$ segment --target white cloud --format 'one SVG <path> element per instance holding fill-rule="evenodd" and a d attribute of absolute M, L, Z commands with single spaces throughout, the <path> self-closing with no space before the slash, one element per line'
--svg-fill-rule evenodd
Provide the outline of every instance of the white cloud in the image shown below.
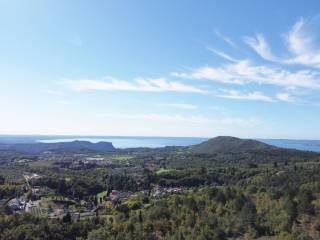
<path fill-rule="evenodd" d="M 231 99 L 242 100 L 253 100 L 258 101 L 273 102 L 274 100 L 270 97 L 258 91 L 250 92 L 246 93 L 235 90 L 223 90 L 224 94 L 218 95 L 218 97 Z"/>
<path fill-rule="evenodd" d="M 245 37 L 244 40 L 247 44 L 251 47 L 263 58 L 270 61 L 278 61 L 278 58 L 272 53 L 270 48 L 263 35 L 261 34 L 257 34 L 256 37 Z"/>
<path fill-rule="evenodd" d="M 243 60 L 237 63 L 225 64 L 219 67 L 212 67 L 206 66 L 198 68 L 189 73 L 173 73 L 174 76 L 195 79 L 205 79 L 223 83 L 236 84 L 256 83 L 260 84 L 273 85 L 289 88 L 300 87 L 314 89 L 320 89 L 320 73 L 315 71 L 309 70 L 288 71 L 281 68 L 264 65 L 255 65 L 248 60 Z"/>
<path fill-rule="evenodd" d="M 217 66 L 204 65 L 184 72 L 178 72 L 172 73 L 172 76 L 199 80 L 209 80 L 224 84 L 229 84 L 241 86 L 246 84 L 265 85 L 269 85 L 278 88 L 283 88 L 274 93 L 274 97 L 264 95 L 262 91 L 248 92 L 241 92 L 232 90 L 226 93 L 218 94 L 221 97 L 236 99 L 258 100 L 263 101 L 277 101 L 294 102 L 297 100 L 294 96 L 298 92 L 303 92 L 307 91 L 313 93 L 309 90 L 314 90 L 318 91 L 320 88 L 320 72 L 315 68 L 320 68 L 320 47 L 316 43 L 316 35 L 310 30 L 311 23 L 300 19 L 294 25 L 287 33 L 283 35 L 287 49 L 287 55 L 277 56 L 272 52 L 271 48 L 262 33 L 258 33 L 253 37 L 243 37 L 244 42 L 250 47 L 262 58 L 271 62 L 267 64 L 257 63 L 249 59 L 236 59 L 222 51 L 218 49 L 208 48 L 208 50 L 231 62 L 221 64 Z M 229 44 L 234 46 L 233 42 L 216 30 L 216 34 Z M 295 67 L 288 67 L 289 64 L 300 64 L 299 68 Z"/>
<path fill-rule="evenodd" d="M 240 61 L 223 52 L 212 48 L 211 47 L 207 47 L 208 50 L 225 59 L 232 62 L 238 62 Z"/>
<path fill-rule="evenodd" d="M 310 67 L 320 68 L 320 47 L 316 43 L 316 34 L 308 30 L 308 23 L 306 23 L 304 19 L 299 19 L 287 33 L 283 34 L 285 42 L 286 47 L 289 52 L 289 56 L 281 58 L 273 54 L 267 42 L 262 34 L 257 34 L 256 37 L 245 37 L 244 41 L 255 51 L 264 59 L 274 62 L 282 64 L 295 64 L 302 65 Z"/>
<path fill-rule="evenodd" d="M 191 104 L 177 103 L 166 103 L 164 104 L 160 104 L 160 106 L 162 106 L 167 107 L 180 109 L 191 110 L 197 109 L 197 106 Z"/>
<path fill-rule="evenodd" d="M 284 61 L 287 63 L 299 64 L 303 65 L 315 67 L 320 68 L 320 50 L 319 46 L 316 46 L 315 42 L 316 38 L 314 34 L 307 30 L 305 21 L 302 19 L 300 19 L 285 36 L 285 39 L 287 44 L 288 50 L 292 53 L 293 57 Z"/>
<path fill-rule="evenodd" d="M 303 19 L 300 19 L 299 21 L 295 23 L 295 24 L 290 31 L 286 34 L 285 38 L 287 42 L 289 50 L 293 53 L 298 55 L 310 51 L 310 47 L 312 46 L 312 40 L 311 36 L 307 36 L 309 35 L 303 31 L 305 30 L 303 29 L 305 24 Z"/>
<path fill-rule="evenodd" d="M 228 44 L 233 47 L 236 47 L 236 45 L 231 39 L 220 32 L 221 31 L 216 30 L 213 32 L 216 32 L 214 33 Z"/>
<path fill-rule="evenodd" d="M 281 92 L 283 93 L 278 93 L 276 94 L 276 98 L 282 101 L 289 102 L 294 102 L 295 99 L 288 93 L 286 92 Z"/>
<path fill-rule="evenodd" d="M 230 73 L 226 69 L 217 67 L 219 68 L 205 66 L 196 69 L 190 73 L 179 73 L 175 72 L 171 75 L 182 78 L 200 79 L 204 79 L 211 80 L 223 83 L 241 84 L 244 82 L 240 79 L 238 79 L 234 78 L 234 74 Z"/>
<path fill-rule="evenodd" d="M 170 81 L 164 78 L 150 79 L 138 78 L 131 82 L 108 77 L 104 80 L 91 80 L 87 79 L 73 80 L 65 80 L 64 83 L 72 89 L 79 91 L 95 90 L 118 91 L 126 91 L 149 92 L 179 92 L 200 93 L 204 94 L 208 91 L 201 89 L 194 86 L 185 84 L 180 82 Z"/>

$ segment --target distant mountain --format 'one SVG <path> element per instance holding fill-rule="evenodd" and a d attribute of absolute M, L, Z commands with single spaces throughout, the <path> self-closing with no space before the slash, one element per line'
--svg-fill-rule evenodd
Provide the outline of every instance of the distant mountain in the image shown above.
<path fill-rule="evenodd" d="M 242 139 L 234 137 L 226 136 L 220 136 L 208 140 L 202 143 L 195 145 L 191 147 L 193 152 L 193 153 L 200 154 L 217 154 L 230 152 L 235 153 L 243 152 L 247 151 L 264 150 L 272 150 L 276 148 L 276 147 L 266 144 L 256 140 L 246 139 Z"/>
<path fill-rule="evenodd" d="M 194 153 L 201 154 L 216 154 L 229 152 L 233 152 L 233 153 L 249 151 L 256 150 L 271 150 L 277 148 L 275 147 L 255 140 L 247 139 L 242 139 L 234 137 L 224 136 L 220 136 L 218 137 L 212 138 L 202 143 L 192 146 L 192 150 Z"/>
<path fill-rule="evenodd" d="M 115 149 L 111 142 L 103 142 L 93 143 L 86 141 L 73 141 L 72 142 L 68 142 L 46 143 L 32 143 L 0 144 L 0 150 L 12 150 L 18 152 L 31 154 L 35 154 L 47 151 L 64 152 L 93 152 L 91 151 L 100 152 L 105 152 L 114 151 Z"/>
<path fill-rule="evenodd" d="M 280 163 L 306 161 L 320 162 L 320 153 L 309 151 L 304 151 L 277 147 L 255 140 L 243 139 L 227 136 L 222 136 L 210 139 L 202 143 L 188 147 L 188 152 L 190 156 L 183 159 L 175 158 L 170 162 L 171 166 L 180 168 L 194 166 L 212 166 L 212 164 L 221 163 L 264 163 L 276 162 Z"/>

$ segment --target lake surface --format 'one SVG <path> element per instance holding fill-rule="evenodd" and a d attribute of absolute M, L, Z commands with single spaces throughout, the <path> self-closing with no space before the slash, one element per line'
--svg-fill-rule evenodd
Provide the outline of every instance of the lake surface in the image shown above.
<path fill-rule="evenodd" d="M 85 141 L 89 141 L 94 143 L 102 141 L 108 142 L 112 142 L 113 146 L 117 148 L 126 148 L 147 147 L 152 148 L 170 146 L 188 146 L 200 143 L 208 139 L 204 138 L 180 137 L 77 137 L 75 138 L 67 138 L 53 139 L 37 140 L 40 142 L 50 143 L 59 142 L 66 142 L 78 140 Z"/>
<path fill-rule="evenodd" d="M 299 140 L 279 139 L 256 139 L 258 140 L 266 143 L 272 145 L 285 148 L 291 148 L 301 150 L 311 151 L 320 152 L 320 140 Z"/>
<path fill-rule="evenodd" d="M 66 138 L 38 140 L 38 141 L 43 142 L 49 143 L 56 142 L 62 142 L 78 140 L 88 141 L 96 143 L 96 142 L 103 141 L 112 142 L 116 148 L 124 148 L 145 147 L 156 148 L 154 147 L 175 146 L 188 146 L 200 143 L 207 140 L 208 138 L 177 137 L 76 137 L 74 138 Z M 320 140 L 302 140 L 280 139 L 256 139 L 268 144 L 280 147 L 297 149 L 301 150 L 314 151 L 320 152 Z"/>

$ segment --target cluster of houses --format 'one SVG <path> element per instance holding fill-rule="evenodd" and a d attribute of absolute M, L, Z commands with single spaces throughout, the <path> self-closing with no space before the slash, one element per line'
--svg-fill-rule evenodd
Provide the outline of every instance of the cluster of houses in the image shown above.
<path fill-rule="evenodd" d="M 42 177 L 41 176 L 35 173 L 32 174 L 26 173 L 23 175 L 25 179 L 27 184 L 29 184 L 30 181 L 34 179 L 38 179 Z"/>
<path fill-rule="evenodd" d="M 40 200 L 39 200 L 44 194 L 48 193 L 48 188 L 44 187 L 34 186 L 36 187 L 31 187 L 30 183 L 32 180 L 41 178 L 42 177 L 37 174 L 33 173 L 24 173 L 24 175 L 23 175 L 25 179 L 27 188 L 31 191 L 31 195 L 30 199 L 26 194 L 19 197 L 15 197 L 4 203 L 7 207 L 9 207 L 12 212 L 20 214 L 24 212 L 31 213 L 35 210 L 40 211 L 41 213 L 40 204 Z M 29 201 L 26 200 L 28 199 Z"/>
<path fill-rule="evenodd" d="M 183 189 L 179 187 L 162 187 L 158 185 L 154 187 L 152 196 L 155 197 L 160 197 L 169 195 L 174 194 L 181 194 L 183 193 Z M 112 190 L 109 195 L 104 198 L 105 201 L 111 201 L 113 205 L 114 205 L 123 201 L 127 200 L 133 193 L 131 192 L 125 192 L 116 190 Z M 148 190 L 144 190 L 140 192 L 144 194 L 149 194 L 149 192 Z"/>
<path fill-rule="evenodd" d="M 162 187 L 157 185 L 154 189 L 153 195 L 151 196 L 156 197 L 161 197 L 166 196 L 172 194 L 181 194 L 183 193 L 183 189 L 179 187 Z"/>
<path fill-rule="evenodd" d="M 32 213 L 34 209 L 39 209 L 40 211 L 40 200 L 33 201 L 33 200 L 26 201 L 23 195 L 22 197 L 17 197 L 13 198 L 7 202 L 7 205 L 13 213 L 16 213 L 20 214 L 24 212 L 28 213 Z"/>
<path fill-rule="evenodd" d="M 124 201 L 129 198 L 129 196 L 133 193 L 129 192 L 123 192 L 116 190 L 112 190 L 109 196 L 106 196 L 105 199 L 106 201 L 109 200 L 111 201 L 113 205 L 117 205 L 116 204 L 121 202 Z"/>
<path fill-rule="evenodd" d="M 102 160 L 95 158 L 86 158 L 88 159 L 83 159 L 72 161 L 73 162 L 69 165 L 68 166 L 69 169 L 80 169 L 85 167 L 89 167 L 93 165 L 95 166 L 106 167 L 111 167 L 113 166 L 113 162 L 110 160 L 105 160 L 103 157 Z"/>
<path fill-rule="evenodd" d="M 30 183 L 31 180 L 40 178 L 40 176 L 36 174 L 25 174 L 24 177 L 26 181 L 27 188 L 31 191 L 31 196 L 27 197 L 26 194 L 22 196 L 13 198 L 8 201 L 4 204 L 9 207 L 12 212 L 20 214 L 24 212 L 34 214 L 45 216 L 52 218 L 61 218 L 67 214 L 67 213 L 71 213 L 72 218 L 79 218 L 87 215 L 90 216 L 99 210 L 97 209 L 102 208 L 103 202 L 111 202 L 114 206 L 125 201 L 131 196 L 138 193 L 126 191 L 121 191 L 114 189 L 109 192 L 106 196 L 102 197 L 97 201 L 96 205 L 88 206 L 83 206 L 83 209 L 79 208 L 71 210 L 68 206 L 55 207 L 54 209 L 47 207 L 42 206 L 41 202 L 41 198 L 49 193 L 50 189 L 46 187 L 32 186 Z M 161 197 L 173 194 L 183 194 L 183 189 L 179 187 L 162 187 L 157 185 L 151 190 L 144 190 L 139 192 L 143 194 L 154 197 Z"/>
<path fill-rule="evenodd" d="M 25 212 L 30 213 L 32 213 L 35 209 L 39 209 L 40 211 L 40 200 L 33 201 L 29 200 L 25 205 L 25 209 L 24 207 Z"/>
<path fill-rule="evenodd" d="M 9 200 L 7 204 L 7 205 L 11 210 L 12 212 L 17 213 L 22 213 L 22 212 L 24 209 L 25 202 L 19 198 L 14 198 L 10 200 Z"/>

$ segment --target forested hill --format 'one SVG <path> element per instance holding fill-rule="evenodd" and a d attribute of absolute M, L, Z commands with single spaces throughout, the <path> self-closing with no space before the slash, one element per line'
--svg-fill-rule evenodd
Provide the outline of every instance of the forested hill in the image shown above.
<path fill-rule="evenodd" d="M 111 142 L 103 142 L 93 143 L 86 141 L 73 141 L 72 142 L 68 142 L 46 143 L 16 143 L 8 144 L 0 143 L 0 150 L 10 150 L 18 152 L 32 154 L 36 154 L 47 151 L 64 152 L 93 152 L 91 151 L 100 152 L 105 152 L 114 151 L 115 149 Z"/>
<path fill-rule="evenodd" d="M 193 146 L 192 149 L 194 153 L 207 154 L 214 154 L 230 152 L 240 152 L 256 150 L 274 150 L 276 147 L 260 142 L 255 140 L 247 139 L 242 139 L 234 137 L 226 136 L 220 136 L 208 140 L 204 142 Z"/>
<path fill-rule="evenodd" d="M 167 162 L 173 167 L 183 168 L 187 166 L 190 167 L 203 166 L 208 167 L 214 165 L 219 162 L 222 163 L 269 163 L 276 162 L 281 163 L 305 161 L 320 161 L 320 154 L 316 152 L 306 151 L 291 149 L 281 148 L 266 144 L 259 141 L 246 139 L 242 139 L 226 136 L 220 136 L 196 145 L 190 146 L 187 151 L 182 149 L 185 153 L 185 157 L 183 158 L 171 157 Z"/>

